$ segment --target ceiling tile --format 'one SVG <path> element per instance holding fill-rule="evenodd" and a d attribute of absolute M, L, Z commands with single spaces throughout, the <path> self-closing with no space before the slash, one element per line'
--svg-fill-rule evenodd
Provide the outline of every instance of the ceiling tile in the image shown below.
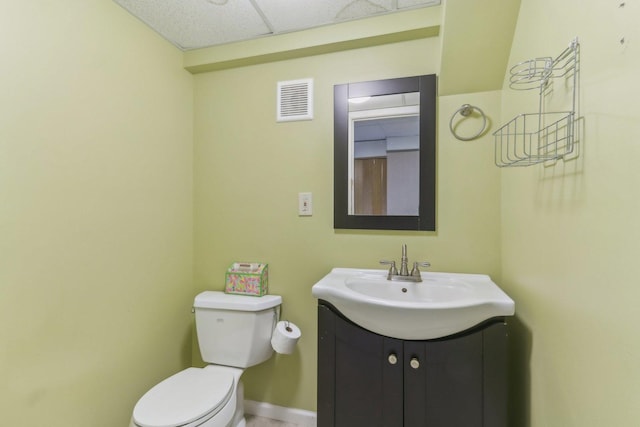
<path fill-rule="evenodd" d="M 254 0 L 277 32 L 286 32 L 323 25 L 346 20 L 361 18 L 372 15 L 394 11 L 394 0 L 331 0 L 327 1 L 307 0 Z"/>
<path fill-rule="evenodd" d="M 440 4 L 440 0 L 329 0 L 325 1 L 311 0 L 254 0 L 256 4 L 264 13 L 266 17 L 272 25 L 276 33 L 292 31 L 349 20 L 369 17 L 374 15 L 393 12 L 409 8 L 436 5 Z"/>
<path fill-rule="evenodd" d="M 272 33 L 266 25 L 249 0 L 157 0 L 153 1 L 131 0 L 114 0 L 119 4 L 167 39 L 182 49 L 186 50 L 257 37 Z"/>

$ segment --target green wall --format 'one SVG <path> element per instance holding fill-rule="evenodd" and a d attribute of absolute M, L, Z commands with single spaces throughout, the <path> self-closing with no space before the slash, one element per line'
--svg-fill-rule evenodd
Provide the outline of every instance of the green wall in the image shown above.
<path fill-rule="evenodd" d="M 513 395 L 516 403 L 512 425 L 526 427 L 630 427 L 638 425 L 640 417 L 640 344 L 637 325 L 640 320 L 639 253 L 640 171 L 637 161 L 640 156 L 640 111 L 636 106 L 640 93 L 640 33 L 638 4 L 631 2 L 587 2 L 575 0 L 523 0 L 513 43 L 510 64 L 537 57 L 558 55 L 576 35 L 581 43 L 581 87 L 579 100 L 580 158 L 553 166 L 505 169 L 502 173 L 502 285 L 516 302 L 517 319 L 512 335 L 515 359 Z M 537 111 L 537 96 L 505 89 L 502 120 L 507 121 L 517 114 Z M 561 80 L 554 95 L 561 94 L 564 89 Z"/>
<path fill-rule="evenodd" d="M 247 398 L 283 406 L 315 410 L 316 364 L 316 301 L 311 294 L 311 286 L 334 266 L 379 268 L 379 259 L 399 258 L 402 243 L 407 243 L 410 260 L 431 260 L 434 270 L 499 274 L 499 223 L 500 171 L 492 166 L 493 148 L 488 138 L 466 144 L 452 138 L 448 130 L 449 117 L 465 102 L 481 105 L 488 114 L 499 117 L 500 91 L 439 98 L 438 185 L 438 231 L 434 233 L 333 230 L 333 85 L 347 82 L 434 73 L 438 71 L 441 43 L 436 37 L 425 39 L 195 75 L 195 278 L 197 290 L 223 290 L 225 269 L 232 261 L 265 261 L 270 263 L 270 292 L 284 297 L 283 317 L 297 324 L 303 332 L 297 351 L 291 356 L 278 355 L 264 364 L 248 369 L 244 376 Z M 276 82 L 308 77 L 314 78 L 315 116 L 311 121 L 276 123 Z M 313 193 L 313 217 L 297 216 L 297 194 L 308 191 Z M 195 350 L 194 362 L 201 363 Z"/>
<path fill-rule="evenodd" d="M 94 0 L 0 2 L 0 256 L 0 424 L 20 426 L 126 426 L 137 398 L 157 381 L 190 364 L 192 281 L 192 159 L 193 77 L 182 68 L 182 54 L 110 1 Z"/>
<path fill-rule="evenodd" d="M 401 244 L 408 243 L 410 258 L 431 260 L 435 271 L 489 273 L 516 301 L 516 316 L 512 322 L 513 427 L 632 427 L 640 417 L 640 347 L 635 326 L 640 317 L 637 256 L 640 231 L 635 217 L 640 208 L 637 192 L 640 130 L 636 102 L 640 94 L 639 11 L 634 3 L 522 0 L 508 64 L 558 53 L 577 35 L 582 43 L 579 158 L 555 165 L 500 170 L 494 166 L 491 136 L 471 142 L 456 141 L 447 130 L 450 116 L 465 102 L 485 110 L 493 129 L 518 114 L 537 110 L 536 94 L 499 90 L 452 95 L 469 82 L 449 81 L 450 92 L 438 99 L 438 230 L 434 233 L 333 230 L 332 221 L 333 174 L 332 87 L 339 83 L 440 72 L 465 57 L 455 46 L 466 46 L 473 31 L 459 32 L 447 23 L 464 0 L 451 0 L 440 36 L 192 75 L 183 70 L 184 55 L 109 0 L 70 0 L 63 6 L 40 0 L 0 4 L 1 53 L 0 90 L 0 410 L 4 423 L 31 426 L 125 426 L 136 399 L 153 384 L 185 366 L 202 363 L 192 346 L 191 301 L 197 291 L 223 288 L 224 270 L 232 260 L 269 261 L 271 292 L 284 297 L 283 316 L 301 326 L 303 336 L 293 356 L 278 356 L 245 372 L 247 398 L 287 406 L 315 410 L 316 322 L 311 286 L 334 266 L 376 267 L 379 259 L 399 256 Z M 275 123 L 276 82 L 309 77 L 315 80 L 315 119 L 303 122 Z M 297 193 L 313 191 L 314 216 L 297 217 Z M 480 46 L 469 54 L 469 70 L 495 45 Z M 492 25 L 488 17 L 503 18 L 490 12 L 477 25 Z"/>

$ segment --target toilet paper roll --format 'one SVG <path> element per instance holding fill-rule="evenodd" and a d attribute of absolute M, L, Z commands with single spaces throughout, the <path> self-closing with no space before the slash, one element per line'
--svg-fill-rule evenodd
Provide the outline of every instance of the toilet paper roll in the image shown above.
<path fill-rule="evenodd" d="M 271 339 L 272 348 L 278 353 L 283 354 L 292 354 L 295 349 L 298 340 L 301 336 L 301 332 L 299 328 L 291 322 L 285 321 L 281 321 L 277 323 Z"/>

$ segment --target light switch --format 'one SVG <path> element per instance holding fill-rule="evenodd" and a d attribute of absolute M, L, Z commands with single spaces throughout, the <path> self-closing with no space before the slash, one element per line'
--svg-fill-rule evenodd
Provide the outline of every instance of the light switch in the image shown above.
<path fill-rule="evenodd" d="M 299 193 L 298 198 L 298 216 L 312 216 L 312 193 L 308 192 L 302 192 L 304 193 Z"/>

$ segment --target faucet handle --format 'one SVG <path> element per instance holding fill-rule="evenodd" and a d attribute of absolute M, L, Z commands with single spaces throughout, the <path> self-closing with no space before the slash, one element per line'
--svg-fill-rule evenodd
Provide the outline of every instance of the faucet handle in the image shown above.
<path fill-rule="evenodd" d="M 380 264 L 384 265 L 388 265 L 390 266 L 389 271 L 389 277 L 393 276 L 398 274 L 398 271 L 396 267 L 395 261 L 382 260 L 381 259 Z"/>
<path fill-rule="evenodd" d="M 419 266 L 424 267 L 430 267 L 431 265 L 429 262 L 425 261 L 423 262 L 414 262 L 413 267 L 411 272 L 411 276 L 420 276 L 420 273 Z"/>

